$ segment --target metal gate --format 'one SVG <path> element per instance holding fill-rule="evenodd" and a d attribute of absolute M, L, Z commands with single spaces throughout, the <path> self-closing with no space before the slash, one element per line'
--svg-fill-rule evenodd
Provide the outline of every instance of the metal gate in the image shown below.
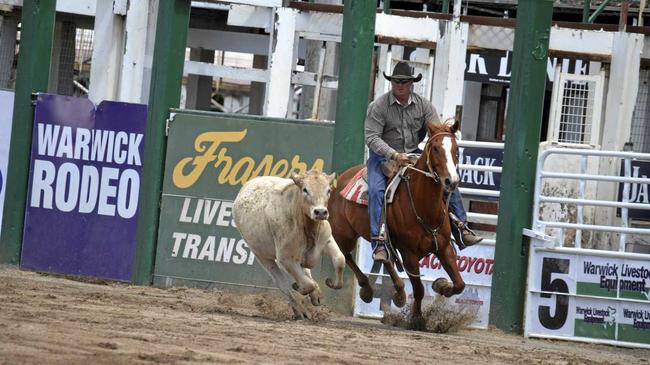
<path fill-rule="evenodd" d="M 639 175 L 637 165 L 650 158 L 650 154 L 576 149 L 549 149 L 540 154 L 537 170 L 532 230 L 524 230 L 524 234 L 531 237 L 526 308 L 525 335 L 532 337 L 557 338 L 587 342 L 650 348 L 650 255 L 630 252 L 631 242 L 640 237 L 650 235 L 650 228 L 629 227 L 629 212 L 650 210 L 647 193 L 650 182 L 646 175 Z M 587 162 L 594 159 L 612 159 L 621 163 L 621 176 L 601 176 L 587 173 Z M 581 162 L 581 173 L 556 172 L 545 169 L 549 156 L 578 157 Z M 589 249 L 581 247 L 587 232 L 593 233 L 617 243 L 618 250 Z M 553 204 L 574 206 L 576 214 L 568 215 L 566 221 L 542 219 L 542 211 Z M 553 179 L 561 184 L 576 180 L 580 187 L 577 194 L 569 196 L 551 196 L 550 192 L 567 191 L 560 189 L 543 189 L 544 181 Z M 612 196 L 592 198 L 585 195 L 587 184 L 613 184 L 618 185 L 618 193 Z M 594 215 L 605 214 L 606 210 L 617 210 L 610 224 L 594 224 L 584 207 L 593 207 L 588 211 Z M 547 229 L 556 229 L 562 233 L 547 236 Z M 566 240 L 569 231 L 573 236 L 575 240 Z"/>

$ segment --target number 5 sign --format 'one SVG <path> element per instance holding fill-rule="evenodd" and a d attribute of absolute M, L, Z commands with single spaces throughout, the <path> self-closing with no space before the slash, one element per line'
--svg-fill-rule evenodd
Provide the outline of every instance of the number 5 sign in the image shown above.
<path fill-rule="evenodd" d="M 540 333 L 547 333 L 562 336 L 572 336 L 574 332 L 574 319 L 573 312 L 569 310 L 573 305 L 573 296 L 564 295 L 560 293 L 576 294 L 575 271 L 575 263 L 564 255 L 543 252 L 534 256 L 531 263 L 531 270 L 532 276 L 529 276 L 529 287 L 530 291 L 527 318 L 531 332 Z"/>
<path fill-rule="evenodd" d="M 533 247 L 530 260 L 527 309 L 526 313 L 526 336 L 563 338 L 589 342 L 650 348 L 650 262 L 647 255 L 613 252 L 598 252 L 592 251 L 588 254 L 578 249 L 563 248 L 561 253 L 555 248 Z"/>

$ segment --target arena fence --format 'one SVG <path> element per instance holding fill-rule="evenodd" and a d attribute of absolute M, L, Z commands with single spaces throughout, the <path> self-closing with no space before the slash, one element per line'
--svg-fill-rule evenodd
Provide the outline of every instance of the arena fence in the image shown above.
<path fill-rule="evenodd" d="M 532 230 L 525 230 L 525 234 L 532 238 L 529 260 L 525 331 L 525 336 L 561 339 L 635 347 L 650 347 L 650 255 L 630 252 L 632 238 L 650 234 L 650 228 L 628 227 L 630 213 L 649 211 L 648 190 L 650 179 L 639 173 L 638 165 L 650 160 L 650 154 L 576 149 L 549 149 L 540 154 L 537 170 Z M 546 165 L 551 156 L 577 156 L 580 160 L 580 173 L 554 172 Z M 560 179 L 565 182 L 577 181 L 579 186 L 577 195 L 553 196 L 543 186 L 543 180 Z M 622 177 L 588 173 L 587 163 L 596 159 L 621 164 Z M 553 204 L 576 206 L 576 214 L 569 214 L 569 219 L 549 219 L 543 209 Z M 610 250 L 583 248 L 583 243 L 591 242 L 584 235 L 594 231 L 597 237 L 609 239 L 617 249 Z M 596 182 L 601 186 L 614 183 L 618 186 L 618 196 L 589 195 L 590 187 Z M 602 216 L 612 209 L 617 210 L 620 218 L 613 217 L 607 225 L 602 222 Z M 570 231 L 574 241 L 564 238 Z M 591 208 L 595 218 L 588 216 Z M 546 235 L 553 230 L 553 236 Z"/>

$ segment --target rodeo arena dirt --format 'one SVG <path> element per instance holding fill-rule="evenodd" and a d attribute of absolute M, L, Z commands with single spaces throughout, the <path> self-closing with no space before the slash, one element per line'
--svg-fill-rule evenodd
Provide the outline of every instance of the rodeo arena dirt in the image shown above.
<path fill-rule="evenodd" d="M 182 364 L 207 363 L 322 363 L 367 364 L 385 363 L 452 364 L 465 363 L 494 364 L 646 364 L 650 362 L 650 350 L 635 349 L 547 340 L 528 339 L 494 330 L 474 330 L 463 328 L 445 334 L 407 330 L 374 320 L 347 317 L 330 312 L 326 306 L 320 307 L 315 321 L 294 321 L 288 303 L 281 296 L 244 294 L 183 288 L 162 289 L 88 280 L 78 281 L 63 277 L 24 271 L 8 266 L 0 267 L 0 364 L 136 364 L 159 363 Z"/>

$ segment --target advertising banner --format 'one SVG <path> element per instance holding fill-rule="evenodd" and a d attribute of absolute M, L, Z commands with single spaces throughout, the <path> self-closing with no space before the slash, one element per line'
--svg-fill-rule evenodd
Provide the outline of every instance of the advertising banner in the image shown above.
<path fill-rule="evenodd" d="M 140 186 L 145 183 L 141 181 L 147 105 L 105 101 L 95 107 L 89 99 L 45 94 L 39 94 L 36 101 L 23 243 L 20 267 L 43 271 L 130 281 L 135 244 Z"/>
<path fill-rule="evenodd" d="M 627 198 L 627 202 L 646 204 L 650 207 L 650 184 L 630 184 L 629 190 L 629 194 Z M 638 178 L 643 178 L 647 179 L 650 174 L 650 161 L 634 160 L 631 161 L 632 173 L 631 177 Z M 636 209 L 628 209 L 628 217 L 634 219 L 650 221 L 650 210 Z M 618 190 L 618 201 L 623 201 L 624 184 L 620 183 Z M 621 169 L 620 176 L 625 176 L 623 163 Z M 618 216 L 620 216 L 620 209 L 617 209 Z"/>
<path fill-rule="evenodd" d="M 512 62 L 512 51 L 504 51 L 502 55 L 494 54 L 481 54 L 469 52 L 466 53 L 465 67 L 465 80 L 484 83 L 501 84 L 509 85 L 511 76 Z M 559 64 L 563 73 L 571 73 L 579 75 L 589 74 L 589 61 L 585 60 L 565 58 L 560 59 L 553 57 L 548 57 L 547 62 L 547 77 L 546 88 L 550 89 L 554 79 L 555 68 Z"/>
<path fill-rule="evenodd" d="M 8 165 L 13 112 L 14 92 L 6 90 L 0 90 L 0 233 L 3 213 Z"/>
<path fill-rule="evenodd" d="M 459 160 L 461 164 L 489 167 L 503 167 L 503 148 L 499 149 L 475 147 L 459 147 Z M 496 191 L 500 191 L 501 173 L 486 171 L 480 171 L 465 169 L 460 171 L 461 182 L 459 187 Z M 489 198 L 481 197 L 484 200 Z"/>
<path fill-rule="evenodd" d="M 304 172 L 313 168 L 329 172 L 334 129 L 332 124 L 295 121 L 245 116 L 179 111 L 170 122 L 154 278 L 154 284 L 160 286 L 187 285 L 204 287 L 215 285 L 234 285 L 242 287 L 275 287 L 269 276 L 257 262 L 236 228 L 232 216 L 233 201 L 244 183 L 257 176 L 270 175 L 289 178 L 292 172 Z M 313 272 L 316 279 L 320 269 L 318 265 Z"/>
<path fill-rule="evenodd" d="M 591 255 L 559 253 L 543 249 L 534 249 L 531 262 L 532 266 L 529 287 L 530 291 L 527 308 L 527 331 L 530 335 L 555 336 L 587 340 L 602 340 L 617 344 L 650 346 L 650 257 L 633 259 Z"/>
<path fill-rule="evenodd" d="M 472 326 L 487 329 L 488 323 L 492 274 L 494 263 L 494 245 L 480 244 L 468 248 L 458 253 L 457 262 L 460 273 L 466 284 L 464 292 L 448 299 L 452 307 L 463 308 L 475 312 L 478 317 Z M 355 315 L 374 317 L 383 317 L 383 308 L 389 306 L 395 311 L 399 310 L 391 301 L 394 290 L 392 281 L 381 264 L 372 261 L 372 252 L 370 243 L 362 239 L 358 245 L 358 264 L 360 268 L 369 278 L 374 290 L 375 298 L 371 303 L 365 303 L 357 295 L 355 299 Z M 423 307 L 431 303 L 437 294 L 431 289 L 431 283 L 441 277 L 449 280 L 449 277 L 442 267 L 437 257 L 432 254 L 420 260 L 420 269 L 421 279 L 425 289 L 425 296 L 423 300 Z M 412 288 L 406 273 L 400 273 L 401 277 L 405 279 L 405 288 L 408 299 L 412 299 Z"/>

